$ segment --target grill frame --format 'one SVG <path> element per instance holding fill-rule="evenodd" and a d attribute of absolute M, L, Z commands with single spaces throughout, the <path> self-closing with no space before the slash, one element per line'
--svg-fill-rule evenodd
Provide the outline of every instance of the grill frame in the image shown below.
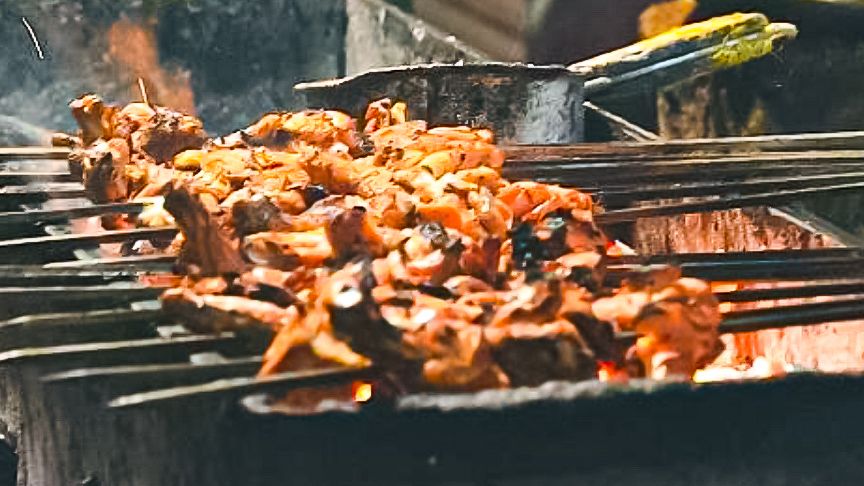
<path fill-rule="evenodd" d="M 186 385 L 204 385 L 215 378 L 248 376 L 253 365 L 242 356 L 250 350 L 243 337 L 185 342 L 183 337 L 154 341 L 123 320 L 107 320 L 91 326 L 91 334 L 62 331 L 71 327 L 60 324 L 47 334 L 44 327 L 21 325 L 17 345 L 25 349 L 0 354 L 0 387 L 17 400 L 5 400 L 0 416 L 19 451 L 19 484 L 52 484 L 94 478 L 109 484 L 272 484 L 289 475 L 314 484 L 336 484 L 362 473 L 375 478 L 368 484 L 396 484 L 408 479 L 434 484 L 481 484 L 538 479 L 561 481 L 607 476 L 618 458 L 606 464 L 593 459 L 569 460 L 560 454 L 506 462 L 489 452 L 481 465 L 437 460 L 430 466 L 428 457 L 438 457 L 441 441 L 412 446 L 417 436 L 449 429 L 461 444 L 475 444 L 461 451 L 496 450 L 495 445 L 504 442 L 498 423 L 507 422 L 507 435 L 518 437 L 517 444 L 532 443 L 530 450 L 541 451 L 540 438 L 548 440 L 550 431 L 582 427 L 589 416 L 595 423 L 611 417 L 616 398 L 601 399 L 610 386 L 588 382 L 557 392 L 518 390 L 504 393 L 512 403 L 508 406 L 463 403 L 478 397 L 407 397 L 393 410 L 365 410 L 357 414 L 328 414 L 300 419 L 269 409 L 261 395 L 220 394 L 174 400 L 130 410 L 105 410 L 105 403 L 120 396 Z M 858 437 L 850 430 L 823 423 L 807 411 L 835 400 L 857 404 L 864 399 L 855 389 L 863 378 L 858 375 L 793 377 L 761 385 L 730 383 L 705 387 L 690 387 L 637 384 L 626 400 L 643 405 L 698 403 L 708 411 L 708 396 L 724 396 L 727 404 L 740 394 L 755 405 L 765 396 L 778 396 L 795 390 L 809 397 L 790 409 L 815 429 L 832 426 L 834 443 L 853 447 Z M 743 215 L 763 224 L 764 233 L 781 234 L 783 225 L 793 225 L 799 233 L 771 243 L 785 247 L 842 246 L 842 235 L 818 237 L 784 213 L 769 214 L 758 209 L 708 213 L 707 218 L 721 216 L 721 236 Z M 400 443 L 359 458 L 351 446 L 332 449 L 332 438 L 342 433 L 355 438 L 394 426 Z M 667 471 L 691 467 L 745 484 L 774 466 L 757 471 L 739 468 L 732 474 L 682 455 L 670 469 L 652 468 L 646 460 L 632 466 L 667 482 Z M 659 434 L 657 416 L 646 416 L 636 427 L 629 418 L 615 425 L 618 436 Z M 728 417 L 721 423 L 736 432 L 741 445 L 758 436 L 746 432 L 756 416 L 743 413 Z M 194 353 L 227 350 L 239 360 L 200 366 L 187 364 Z M 658 230 L 642 221 L 617 228 L 619 232 L 643 237 Z M 799 436 L 774 426 L 771 439 L 776 444 L 788 442 Z M 287 443 L 318 437 L 306 453 L 285 448 Z M 324 456 L 332 467 L 311 467 L 298 474 L 295 466 L 320 462 Z M 139 341 L 119 342 L 124 324 Z M 118 268 L 117 279 L 133 275 L 135 266 Z M 675 249 L 651 247 L 649 242 L 639 248 L 648 254 Z M 486 425 L 479 430 L 465 425 L 475 419 Z M 705 441 L 689 445 L 695 450 L 712 446 Z M 582 438 L 589 446 L 600 437 L 598 428 L 591 439 Z M 535 400 L 520 402 L 519 397 L 533 392 Z M 835 381 L 851 386 L 844 396 Z M 676 429 L 680 435 L 690 430 L 680 423 Z M 251 448 L 236 447 L 244 443 L 260 444 Z M 32 350 L 53 340 L 56 345 Z M 364 453 L 379 447 L 367 443 Z M 828 460 L 809 453 L 812 460 Z M 345 477 L 335 471 L 349 471 Z"/>

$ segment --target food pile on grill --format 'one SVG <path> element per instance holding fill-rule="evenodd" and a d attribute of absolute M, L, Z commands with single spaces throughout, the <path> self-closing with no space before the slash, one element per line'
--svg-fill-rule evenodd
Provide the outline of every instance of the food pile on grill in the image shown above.
<path fill-rule="evenodd" d="M 163 294 L 163 306 L 197 331 L 270 329 L 275 335 L 265 355 L 261 375 L 293 370 L 376 365 L 385 369 L 409 389 L 463 391 L 596 378 L 601 365 L 619 375 L 688 378 L 720 353 L 718 304 L 706 282 L 681 277 L 675 269 L 644 274 L 615 289 L 603 287 L 608 241 L 594 223 L 591 197 L 574 189 L 531 182 L 509 182 L 500 177 L 505 154 L 494 145 L 491 131 L 464 127 L 428 127 L 424 121 L 408 121 L 404 104 L 383 100 L 370 104 L 360 131 L 351 116 L 331 110 L 268 114 L 248 128 L 223 137 L 207 138 L 198 119 L 141 102 L 115 108 L 88 94 L 70 105 L 81 128 L 80 139 L 70 159 L 94 201 L 146 200 L 156 203 L 136 221 L 113 221 L 109 224 L 177 225 L 182 233 L 168 251 L 177 251 L 181 283 Z M 628 350 L 618 347 L 615 334 L 635 330 L 640 339 Z"/>

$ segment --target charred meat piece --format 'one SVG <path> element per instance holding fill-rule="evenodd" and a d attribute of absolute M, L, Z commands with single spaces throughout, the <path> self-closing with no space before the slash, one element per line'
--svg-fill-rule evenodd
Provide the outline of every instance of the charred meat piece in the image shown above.
<path fill-rule="evenodd" d="M 84 184 L 88 197 L 96 203 L 103 203 L 126 200 L 130 194 L 126 172 L 126 168 L 129 162 L 129 148 L 122 139 L 111 139 L 110 141 L 98 143 L 85 151 L 82 167 Z"/>
<path fill-rule="evenodd" d="M 260 145 L 276 148 L 284 148 L 300 143 L 307 144 L 327 149 L 336 152 L 356 152 L 360 144 L 360 139 L 356 133 L 354 120 L 346 114 L 334 111 L 307 110 L 302 112 L 294 113 L 273 113 L 265 115 L 262 119 L 241 132 L 241 138 L 251 145 Z"/>
<path fill-rule="evenodd" d="M 204 276 L 239 274 L 244 271 L 246 264 L 241 255 L 237 239 L 222 230 L 219 222 L 204 206 L 199 198 L 192 194 L 180 184 L 166 186 L 164 206 L 173 216 L 184 235 L 186 240 L 181 253 L 181 263 L 187 267 L 194 266 L 197 272 Z"/>
<path fill-rule="evenodd" d="M 407 114 L 407 108 L 405 104 L 400 102 L 393 103 L 388 97 L 369 104 L 365 114 L 365 118 L 364 133 L 368 134 L 373 133 L 379 129 L 406 122 Z"/>
<path fill-rule="evenodd" d="M 589 222 L 592 218 L 593 203 L 589 195 L 576 190 L 553 185 L 524 181 L 511 184 L 498 191 L 497 197 L 507 204 L 511 209 L 515 218 L 522 221 L 533 222 L 541 221 L 548 215 L 563 210 L 569 212 L 574 219 Z"/>
<path fill-rule="evenodd" d="M 170 163 L 175 155 L 189 149 L 200 149 L 207 138 L 202 123 L 197 118 L 172 111 L 158 106 L 154 111 L 153 117 L 131 134 L 132 146 L 150 155 L 157 163 L 162 164 Z"/>
<path fill-rule="evenodd" d="M 418 356 L 402 344 L 402 333 L 383 318 L 379 308 L 372 296 L 372 290 L 376 284 L 370 263 L 366 261 L 350 263 L 330 277 L 322 292 L 322 299 L 330 315 L 330 321 L 335 335 L 361 354 L 370 357 L 375 363 L 397 365 L 409 360 L 415 360 Z"/>
<path fill-rule="evenodd" d="M 681 278 L 678 274 L 652 274 L 633 279 L 616 292 L 603 288 L 606 239 L 594 223 L 592 198 L 578 190 L 533 182 L 509 183 L 500 176 L 505 154 L 493 144 L 491 131 L 464 127 L 428 128 L 424 122 L 406 121 L 405 105 L 385 100 L 369 105 L 363 137 L 374 146 L 375 154 L 365 154 L 353 119 L 343 113 L 328 111 L 268 114 L 244 131 L 206 142 L 198 119 L 144 103 L 132 103 L 119 110 L 106 106 L 96 97 L 72 103 L 88 147 L 76 147 L 69 166 L 82 174 L 92 199 L 106 201 L 131 199 L 156 203 L 137 223 L 171 222 L 154 198 L 164 193 L 164 205 L 182 231 L 174 246 L 182 244 L 179 263 L 187 276 L 163 297 L 164 306 L 199 330 L 260 329 L 277 334 L 266 353 L 261 373 L 374 363 L 395 374 L 409 390 L 469 391 L 507 386 L 534 386 L 549 380 L 581 380 L 598 376 L 598 361 L 624 365 L 624 351 L 615 345 L 613 330 L 634 330 L 640 337 L 629 354 L 638 371 L 655 378 L 688 375 L 714 358 L 719 349 L 717 304 L 704 283 Z M 120 224 L 136 224 L 131 219 L 115 218 Z"/>
<path fill-rule="evenodd" d="M 286 326 L 279 331 L 264 354 L 262 367 L 259 372 L 259 376 L 265 376 L 273 373 L 324 368 L 332 368 L 338 366 L 356 367 L 369 365 L 368 359 L 354 352 L 344 343 L 334 338 L 328 333 L 318 332 L 299 321 L 296 325 Z"/>
<path fill-rule="evenodd" d="M 423 383 L 434 389 L 465 391 L 505 387 L 510 384 L 506 376 L 495 361 L 492 348 L 485 338 L 484 327 L 450 319 L 435 319 L 425 325 L 418 331 L 410 334 L 406 339 L 409 344 L 423 353 L 425 358 L 422 369 Z"/>
<path fill-rule="evenodd" d="M 612 323 L 617 330 L 633 330 L 636 316 L 641 312 L 642 308 L 649 304 L 654 293 L 674 283 L 680 276 L 680 271 L 672 266 L 663 269 L 650 271 L 643 274 L 633 276 L 622 285 L 612 296 L 599 298 L 592 305 L 593 313 L 601 320 Z"/>
<path fill-rule="evenodd" d="M 575 327 L 569 322 L 559 320 L 541 324 L 516 324 L 501 328 L 486 327 L 486 336 L 491 344 L 496 361 L 507 375 L 512 386 L 536 386 L 550 380 L 585 380 L 596 376 L 597 368 L 595 355 Z"/>
<path fill-rule="evenodd" d="M 236 235 L 241 238 L 251 234 L 263 232 L 273 229 L 277 229 L 281 220 L 281 209 L 266 198 L 259 197 L 248 200 L 240 200 L 231 206 L 231 216 Z"/>

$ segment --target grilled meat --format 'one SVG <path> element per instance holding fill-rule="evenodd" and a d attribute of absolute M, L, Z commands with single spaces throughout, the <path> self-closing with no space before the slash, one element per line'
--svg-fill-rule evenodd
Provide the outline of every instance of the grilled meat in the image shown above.
<path fill-rule="evenodd" d="M 181 186 L 168 185 L 166 189 L 165 200 L 165 207 L 173 216 L 184 235 L 185 241 L 179 263 L 186 268 L 188 272 L 208 276 L 242 273 L 246 265 L 239 250 L 239 242 L 229 233 L 221 230 L 221 224 L 214 215 L 209 212 L 200 199 Z"/>
<path fill-rule="evenodd" d="M 634 320 L 634 329 L 640 336 L 635 346 L 635 353 L 644 367 L 647 376 L 657 379 L 676 376 L 689 379 L 699 369 L 713 362 L 723 350 L 717 329 L 721 319 L 717 300 L 706 283 L 695 279 L 682 278 L 652 294 L 650 304 L 644 306 Z"/>
<path fill-rule="evenodd" d="M 635 331 L 639 337 L 630 355 L 636 367 L 652 378 L 681 377 L 689 379 L 695 371 L 711 363 L 722 352 L 723 346 L 719 338 L 718 327 L 721 320 L 718 302 L 705 282 L 690 278 L 680 278 L 680 274 L 675 268 L 660 272 L 653 272 L 628 283 L 614 296 L 597 300 L 593 305 L 593 312 L 600 318 L 614 323 L 621 329 Z"/>
<path fill-rule="evenodd" d="M 175 155 L 188 149 L 200 148 L 206 140 L 202 123 L 197 118 L 172 111 L 162 107 L 153 107 L 144 103 L 132 103 L 122 108 L 107 105 L 97 96 L 90 94 L 71 101 L 70 108 L 80 128 L 80 138 L 84 146 L 74 148 L 70 161 L 70 172 L 81 174 L 90 197 L 98 202 L 122 201 L 141 195 L 145 197 L 151 196 L 174 177 L 171 162 Z"/>
<path fill-rule="evenodd" d="M 613 330 L 634 330 L 642 336 L 630 355 L 652 377 L 687 376 L 710 361 L 717 351 L 718 304 L 702 284 L 670 273 L 632 282 L 610 297 L 601 298 L 607 240 L 594 223 L 591 197 L 576 190 L 532 182 L 510 183 L 500 177 L 504 154 L 493 145 L 491 131 L 461 127 L 428 128 L 424 122 L 406 121 L 405 105 L 384 100 L 369 105 L 363 133 L 375 152 L 362 155 L 363 144 L 351 117 L 331 110 L 268 114 L 244 131 L 198 144 L 195 121 L 147 105 L 133 104 L 106 117 L 96 100 L 81 101 L 82 137 L 96 136 L 80 167 L 104 201 L 164 194 L 164 207 L 182 230 L 180 263 L 189 276 L 163 296 L 164 307 L 203 329 L 247 329 L 251 324 L 275 333 L 260 374 L 336 365 L 359 366 L 372 362 L 385 367 L 414 389 L 461 390 L 536 385 L 551 379 L 579 380 L 597 377 L 598 361 L 625 361 L 615 344 Z M 93 169 L 97 152 L 107 161 Z M 160 222 L 158 211 L 146 219 Z"/>

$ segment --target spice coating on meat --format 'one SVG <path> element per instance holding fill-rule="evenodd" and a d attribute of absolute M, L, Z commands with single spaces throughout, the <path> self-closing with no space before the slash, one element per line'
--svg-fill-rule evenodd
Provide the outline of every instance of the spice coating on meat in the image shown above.
<path fill-rule="evenodd" d="M 598 361 L 620 361 L 612 329 L 634 329 L 642 335 L 633 352 L 650 376 L 661 377 L 690 373 L 710 360 L 716 348 L 717 303 L 693 281 L 677 280 L 626 289 L 602 299 L 607 240 L 594 223 L 592 197 L 574 189 L 532 182 L 511 183 L 500 177 L 504 156 L 488 130 L 459 127 L 427 127 L 424 122 L 408 121 L 404 105 L 384 100 L 369 105 L 363 133 L 374 151 L 366 155 L 355 122 L 345 114 L 329 111 L 269 114 L 245 130 L 184 150 L 163 142 L 164 154 L 153 151 L 151 141 L 181 127 L 182 118 L 141 133 L 163 109 L 146 106 L 125 107 L 109 129 L 130 141 L 124 178 L 130 196 L 164 193 L 165 207 L 182 231 L 181 264 L 189 276 L 162 298 L 166 309 L 204 328 L 212 320 L 214 331 L 260 325 L 276 332 L 260 374 L 335 365 L 360 366 L 371 362 L 387 368 L 412 389 L 465 391 L 512 386 L 534 386 L 553 379 L 579 380 L 597 377 Z"/>

